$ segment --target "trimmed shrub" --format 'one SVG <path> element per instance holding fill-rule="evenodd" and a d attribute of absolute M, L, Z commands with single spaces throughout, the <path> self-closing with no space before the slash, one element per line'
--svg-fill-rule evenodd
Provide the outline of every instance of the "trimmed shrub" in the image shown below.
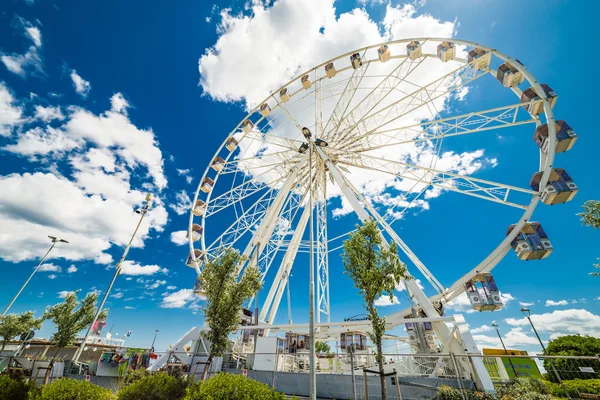
<path fill-rule="evenodd" d="M 543 381 L 535 378 L 528 377 L 526 378 L 518 378 L 509 386 L 498 389 L 499 400 L 552 400 L 549 389 Z"/>
<path fill-rule="evenodd" d="M 150 372 L 148 372 L 145 368 L 142 368 L 129 372 L 126 376 L 124 380 L 124 384 L 127 386 L 131 385 L 132 383 L 141 379 L 145 377 L 150 376 Z"/>
<path fill-rule="evenodd" d="M 19 378 L 12 378 L 9 376 L 4 374 L 0 376 L 0 400 L 27 400 L 28 393 L 31 387 L 30 383 L 27 380 Z"/>
<path fill-rule="evenodd" d="M 463 400 L 463 394 L 465 399 L 470 400 L 495 400 L 495 397 L 493 395 L 483 392 L 465 389 L 457 389 L 453 387 L 443 385 L 438 388 L 438 396 L 439 400 Z"/>
<path fill-rule="evenodd" d="M 186 389 L 193 384 L 193 380 L 185 378 L 178 378 L 170 376 L 165 373 L 158 373 L 156 374 L 143 377 L 131 383 L 130 385 L 123 388 L 118 392 L 118 400 L 179 400 L 183 399 L 186 393 Z"/>
<path fill-rule="evenodd" d="M 573 380 L 567 380 L 563 382 L 567 390 L 572 397 L 576 397 L 580 394 L 600 394 L 600 379 L 575 379 Z M 551 394 L 557 397 L 566 397 L 565 391 L 563 389 L 560 384 L 551 382 L 546 382 Z"/>
<path fill-rule="evenodd" d="M 83 380 L 70 379 L 66 378 L 61 378 L 30 392 L 29 400 L 112 400 L 117 399 L 111 391 Z"/>
<path fill-rule="evenodd" d="M 286 400 L 285 395 L 276 391 L 266 384 L 258 382 L 243 376 L 224 373 L 221 373 L 203 382 L 189 387 L 184 400 L 253 400 L 257 399 L 266 400 Z"/>

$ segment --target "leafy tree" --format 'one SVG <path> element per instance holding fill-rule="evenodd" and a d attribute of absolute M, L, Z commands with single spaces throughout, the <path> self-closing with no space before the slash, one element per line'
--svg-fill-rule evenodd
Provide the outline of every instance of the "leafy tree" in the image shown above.
<path fill-rule="evenodd" d="M 318 353 L 329 353 L 331 349 L 329 345 L 325 342 L 321 341 L 316 341 L 315 344 L 315 351 Z"/>
<path fill-rule="evenodd" d="M 206 263 L 198 278 L 206 298 L 205 305 L 202 309 L 210 331 L 203 332 L 204 337 L 210 342 L 210 350 L 208 359 L 203 373 L 204 380 L 214 356 L 221 356 L 227 350 L 229 342 L 228 335 L 239 327 L 243 303 L 253 296 L 261 287 L 259 271 L 254 267 L 248 266 L 238 281 L 238 266 L 243 259 L 236 250 L 230 248 L 224 250 L 219 258 Z"/>
<path fill-rule="evenodd" d="M 73 343 L 78 333 L 89 326 L 93 321 L 96 310 L 97 293 L 88 293 L 82 301 L 78 300 L 77 295 L 79 291 L 68 294 L 63 302 L 47 308 L 43 318 L 51 320 L 54 324 L 57 330 L 52 336 L 51 340 L 57 348 L 50 361 L 49 368 L 46 372 L 44 382 L 47 383 L 56 358 L 60 350 Z M 100 317 L 105 318 L 107 314 L 105 310 Z"/>
<path fill-rule="evenodd" d="M 43 318 L 35 319 L 33 311 L 28 311 L 21 314 L 10 314 L 0 318 L 0 337 L 2 337 L 2 346 L 0 351 L 3 351 L 7 342 L 19 335 L 30 332 L 32 330 L 36 330 L 41 328 L 43 320 Z"/>
<path fill-rule="evenodd" d="M 581 218 L 583 226 L 589 226 L 595 229 L 600 228 L 600 201 L 596 200 L 588 200 L 583 204 L 584 211 L 576 215 Z M 589 274 L 592 276 L 600 276 L 600 272 L 594 272 Z M 600 268 L 600 263 L 594 264 L 596 268 Z"/>
<path fill-rule="evenodd" d="M 591 336 L 571 335 L 565 335 L 552 340 L 548 343 L 547 350 L 547 355 L 558 356 L 595 356 L 600 353 L 600 339 Z M 558 359 L 553 359 L 554 365 L 560 374 L 563 371 L 580 371 L 578 367 L 591 367 L 596 371 L 600 371 L 600 361 L 596 360 Z M 557 382 L 556 376 L 551 372 L 552 370 L 549 360 L 544 360 L 544 367 L 548 372 L 547 377 L 551 382 Z M 586 378 L 585 374 L 578 374 L 578 378 L 589 379 L 596 378 L 596 374 L 589 374 Z"/>
<path fill-rule="evenodd" d="M 393 297 L 393 291 L 398 283 L 403 279 L 409 279 L 406 267 L 399 259 L 396 246 L 393 242 L 389 247 L 383 246 L 382 237 L 376 222 L 371 220 L 358 227 L 357 231 L 351 234 L 349 239 L 344 242 L 344 251 L 342 257 L 346 274 L 350 275 L 363 299 L 365 307 L 372 325 L 372 331 L 369 335 L 371 339 L 376 345 L 377 352 L 376 359 L 378 363 L 381 383 L 381 396 L 383 400 L 387 399 L 387 391 L 383 365 L 382 339 L 385 332 L 385 317 L 380 317 L 374 304 L 376 300 L 385 293 L 390 296 L 390 302 Z"/>

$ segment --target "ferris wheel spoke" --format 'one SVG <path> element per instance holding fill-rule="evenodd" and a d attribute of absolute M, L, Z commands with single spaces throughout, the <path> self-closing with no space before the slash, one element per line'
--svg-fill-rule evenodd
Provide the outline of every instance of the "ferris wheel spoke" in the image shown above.
<path fill-rule="evenodd" d="M 523 111 L 519 112 L 524 103 L 520 103 L 487 110 L 473 112 L 451 117 L 435 119 L 417 124 L 391 129 L 377 130 L 365 135 L 348 145 L 347 149 L 365 152 L 391 146 L 426 141 L 506 128 L 527 124 L 536 123 L 539 118 L 533 118 L 527 113 Z M 531 102 L 529 103 L 537 103 L 543 100 Z"/>
<path fill-rule="evenodd" d="M 382 80 L 368 93 L 361 100 L 347 115 L 347 117 L 341 120 L 339 124 L 335 127 L 335 131 L 331 135 L 332 140 L 338 137 L 340 132 L 344 132 L 356 124 L 361 117 L 368 114 L 387 98 L 388 95 L 397 91 L 400 84 L 405 81 L 407 77 L 419 67 L 425 58 L 416 63 L 411 62 L 407 63 L 408 58 L 406 58 L 388 74 L 384 76 Z"/>
<path fill-rule="evenodd" d="M 338 144 L 340 146 L 348 145 L 351 141 L 373 132 L 396 121 L 430 102 L 448 95 L 460 88 L 490 73 L 488 69 L 475 71 L 470 68 L 471 64 L 467 64 L 451 72 L 416 90 L 387 106 L 358 120 L 357 123 L 345 131 Z"/>
<path fill-rule="evenodd" d="M 422 181 L 438 188 L 468 195 L 526 210 L 527 206 L 509 200 L 512 194 L 534 196 L 539 194 L 535 191 L 495 182 L 426 167 L 375 157 L 353 153 L 345 160 L 339 159 L 340 163 L 352 166 L 391 174 L 403 179 Z"/>

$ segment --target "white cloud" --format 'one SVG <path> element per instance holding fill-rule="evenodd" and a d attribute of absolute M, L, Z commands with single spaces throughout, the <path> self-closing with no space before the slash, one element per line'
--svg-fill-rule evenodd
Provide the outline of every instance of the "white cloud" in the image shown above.
<path fill-rule="evenodd" d="M 125 306 L 124 308 L 129 310 L 136 309 L 136 307 L 130 306 Z"/>
<path fill-rule="evenodd" d="M 67 295 L 72 294 L 77 292 L 73 291 L 68 291 L 64 290 L 57 293 L 59 298 L 63 299 L 67 297 Z"/>
<path fill-rule="evenodd" d="M 519 302 L 519 305 L 523 307 L 529 307 L 534 305 L 536 303 L 530 302 Z"/>
<path fill-rule="evenodd" d="M 75 265 L 71 265 L 67 270 L 68 273 L 74 273 L 78 271 L 78 269 Z"/>
<path fill-rule="evenodd" d="M 127 115 L 127 108 L 129 107 L 129 103 L 127 101 L 121 93 L 115 93 L 111 98 L 111 111 L 122 114 Z"/>
<path fill-rule="evenodd" d="M 9 136 L 12 132 L 13 127 L 20 123 L 23 111 L 20 106 L 18 106 L 10 90 L 6 87 L 4 83 L 0 81 L 0 136 Z"/>
<path fill-rule="evenodd" d="M 569 309 L 565 310 L 555 310 L 550 313 L 540 314 L 532 314 L 531 319 L 538 331 L 551 334 L 578 334 L 596 336 L 600 336 L 600 316 L 592 313 L 584 309 Z M 524 317 L 519 319 L 513 318 L 509 318 L 505 320 L 509 325 L 529 327 L 529 321 Z"/>
<path fill-rule="evenodd" d="M 167 286 L 166 289 L 169 290 L 174 290 L 178 287 L 174 286 Z"/>
<path fill-rule="evenodd" d="M 524 332 L 522 327 L 516 327 L 518 328 L 513 328 L 503 336 L 503 340 L 506 347 L 509 348 L 517 346 L 538 345 L 540 344 L 536 337 L 531 334 Z M 500 339 L 496 336 L 490 336 L 478 334 L 474 334 L 473 338 L 479 347 L 499 347 L 502 345 Z"/>
<path fill-rule="evenodd" d="M 134 276 L 141 275 L 153 275 L 159 272 L 163 273 L 167 273 L 168 271 L 167 269 L 159 267 L 158 265 L 142 265 L 133 261 L 127 260 L 123 262 L 122 267 L 121 274 Z"/>
<path fill-rule="evenodd" d="M 192 289 L 182 289 L 172 293 L 165 293 L 160 308 L 184 308 L 189 305 L 194 303 L 198 297 L 194 294 Z"/>
<path fill-rule="evenodd" d="M 184 176 L 187 184 L 191 184 L 193 180 L 193 177 L 190 175 L 191 171 L 190 169 L 177 169 L 177 171 L 178 175 L 183 176 Z"/>
<path fill-rule="evenodd" d="M 546 300 L 545 305 L 546 306 L 548 307 L 553 306 L 562 306 L 567 305 L 570 303 L 566 300 L 561 300 L 557 301 L 551 300 Z"/>
<path fill-rule="evenodd" d="M 8 55 L 9 54 L 0 53 L 0 59 L 4 64 L 8 70 L 22 77 L 26 76 L 28 72 L 43 74 L 43 62 L 37 50 L 42 46 L 42 36 L 40 30 L 28 21 L 22 18 L 16 18 L 16 25 L 18 28 L 23 29 L 23 33 L 28 39 L 32 41 L 33 45 L 29 47 L 27 51 L 23 54 L 15 53 Z"/>
<path fill-rule="evenodd" d="M 174 203 L 169 204 L 170 208 L 172 208 L 178 215 L 182 215 L 189 211 L 191 206 L 191 200 L 187 193 L 183 190 L 176 193 L 176 198 Z"/>
<path fill-rule="evenodd" d="M 7 151 L 25 156 L 42 156 L 51 153 L 63 153 L 71 150 L 79 146 L 79 143 L 65 135 L 64 131 L 49 126 L 45 128 L 37 126 L 20 134 L 16 143 L 7 145 L 3 149 Z"/>
<path fill-rule="evenodd" d="M 186 236 L 187 236 L 187 231 L 183 230 L 179 231 L 176 231 L 172 232 L 170 237 L 171 241 L 172 242 L 180 246 L 185 245 L 189 242 Z"/>
<path fill-rule="evenodd" d="M 486 325 L 483 325 L 478 328 L 475 328 L 470 330 L 471 334 L 476 334 L 491 331 L 495 329 L 490 326 Z"/>
<path fill-rule="evenodd" d="M 53 264 L 42 264 L 38 270 L 40 272 L 61 272 L 61 267 Z"/>
<path fill-rule="evenodd" d="M 56 107 L 50 106 L 46 107 L 39 105 L 35 105 L 35 117 L 45 122 L 49 122 L 53 120 L 64 120 L 65 117 L 60 108 L 61 107 Z"/>
<path fill-rule="evenodd" d="M 117 292 L 115 293 L 110 295 L 110 297 L 117 299 L 119 299 L 123 297 L 124 296 L 123 292 Z"/>
<path fill-rule="evenodd" d="M 393 294 L 391 301 L 389 295 L 382 295 L 382 296 L 375 300 L 374 305 L 379 307 L 383 307 L 388 306 L 400 304 L 400 300 L 394 295 Z"/>
<path fill-rule="evenodd" d="M 71 72 L 70 76 L 71 78 L 76 91 L 79 94 L 84 98 L 86 98 L 88 94 L 91 89 L 91 83 L 85 80 L 73 69 Z"/>
<path fill-rule="evenodd" d="M 50 274 L 52 275 L 48 275 L 48 279 L 54 280 L 57 276 L 54 274 Z"/>
<path fill-rule="evenodd" d="M 153 290 L 158 288 L 158 287 L 166 284 L 168 282 L 164 280 L 156 280 L 152 283 L 148 282 L 145 286 L 145 289 L 149 290 Z"/>

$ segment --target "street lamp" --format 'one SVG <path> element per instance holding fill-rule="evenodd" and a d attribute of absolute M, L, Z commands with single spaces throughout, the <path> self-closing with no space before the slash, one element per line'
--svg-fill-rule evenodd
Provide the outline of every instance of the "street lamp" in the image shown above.
<path fill-rule="evenodd" d="M 135 229 L 129 242 L 126 247 L 122 256 L 118 263 L 117 262 L 115 273 L 109 286 L 104 295 L 102 300 L 81 344 L 75 353 L 72 360 L 73 364 L 77 362 L 84 348 L 88 338 L 95 323 L 99 317 L 104 307 L 104 305 L 116 280 L 117 276 L 121 273 L 122 265 L 125 260 L 132 243 L 146 214 L 150 210 L 152 201 L 152 194 L 147 194 L 146 196 L 144 205 L 136 210 L 135 212 L 140 215 L 140 219 Z"/>
<path fill-rule="evenodd" d="M 156 331 L 155 329 L 155 334 L 153 339 L 150 351 L 152 354 L 154 351 L 154 346 L 157 335 L 159 332 L 158 328 Z"/>
<path fill-rule="evenodd" d="M 52 245 L 42 258 L 42 259 L 18 292 L 3 312 L 1 318 L 5 316 L 10 308 L 24 289 L 32 278 L 42 265 L 44 261 L 54 247 L 55 247 L 56 243 L 70 243 L 63 239 L 59 239 L 53 236 L 47 236 L 52 240 Z"/>
<path fill-rule="evenodd" d="M 547 355 L 546 349 L 531 319 L 530 314 L 530 310 L 524 306 L 521 311 L 529 321 L 532 328 L 543 350 L 543 355 Z M 552 359 L 549 359 L 549 361 L 554 373 L 556 376 L 568 399 L 572 399 L 566 389 L 560 376 L 553 363 Z"/>
<path fill-rule="evenodd" d="M 494 321 L 492 324 L 492 325 L 495 329 L 501 342 L 501 343 L 506 355 L 508 355 L 508 353 L 504 343 L 501 335 L 498 328 L 498 323 L 497 325 Z M 519 377 L 518 376 L 515 368 L 510 357 L 508 357 L 508 360 L 510 364 L 514 374 L 515 378 Z"/>

